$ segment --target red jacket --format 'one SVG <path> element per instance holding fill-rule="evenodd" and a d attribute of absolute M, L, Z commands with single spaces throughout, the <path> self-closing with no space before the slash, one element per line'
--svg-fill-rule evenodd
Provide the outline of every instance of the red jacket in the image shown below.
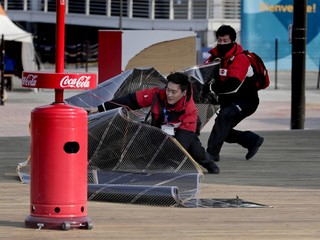
<path fill-rule="evenodd" d="M 138 104 L 141 108 L 146 107 L 152 106 L 151 111 L 155 126 L 159 127 L 163 124 L 166 124 L 165 119 L 165 114 L 168 115 L 168 124 L 180 124 L 176 129 L 181 129 L 193 132 L 196 132 L 197 124 L 197 109 L 192 96 L 188 100 L 186 96 L 185 96 L 176 104 L 173 106 L 169 106 L 167 102 L 166 93 L 166 89 L 160 89 L 157 87 L 150 89 L 146 89 L 136 92 L 136 97 Z"/>
<path fill-rule="evenodd" d="M 211 55 L 203 64 L 207 64 L 211 62 L 217 58 L 220 58 L 219 76 L 215 78 L 216 82 L 214 86 L 217 94 L 224 94 L 237 89 L 244 81 L 247 75 L 250 64 L 250 62 L 246 55 L 242 53 L 243 49 L 241 45 L 235 43 L 232 49 L 226 53 L 226 55 L 222 58 L 218 56 L 218 52 L 216 47 L 210 50 L 209 52 Z"/>

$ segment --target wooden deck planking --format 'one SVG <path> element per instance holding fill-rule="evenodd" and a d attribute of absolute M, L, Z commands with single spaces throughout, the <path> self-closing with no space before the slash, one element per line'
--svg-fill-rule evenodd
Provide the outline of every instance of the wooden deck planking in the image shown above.
<path fill-rule="evenodd" d="M 27 159 L 29 144 L 27 137 L 0 138 L 0 239 L 105 239 L 219 239 L 224 240 L 235 239 L 239 240 L 282 239 L 298 240 L 320 239 L 320 166 L 319 147 L 320 131 L 309 131 L 272 131 L 260 132 L 265 138 L 265 142 L 255 158 L 248 161 L 244 160 L 245 151 L 238 146 L 226 144 L 223 148 L 220 162 L 221 174 L 217 175 L 205 175 L 200 198 L 233 198 L 237 196 L 245 200 L 270 206 L 266 208 L 175 208 L 144 206 L 98 202 L 88 202 L 88 216 L 93 220 L 93 230 L 74 230 L 66 231 L 29 229 L 24 227 L 24 219 L 29 213 L 29 186 L 19 183 L 15 171 L 17 164 Z M 204 133 L 201 138 L 206 139 L 208 134 Z"/>

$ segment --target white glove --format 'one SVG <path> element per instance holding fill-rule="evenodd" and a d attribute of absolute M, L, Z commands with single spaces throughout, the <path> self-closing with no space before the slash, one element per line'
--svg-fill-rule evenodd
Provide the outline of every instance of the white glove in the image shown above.
<path fill-rule="evenodd" d="M 98 112 L 98 107 L 95 107 L 91 108 L 84 108 L 84 110 L 86 110 L 89 115 L 92 114 L 98 113 L 99 111 Z"/>

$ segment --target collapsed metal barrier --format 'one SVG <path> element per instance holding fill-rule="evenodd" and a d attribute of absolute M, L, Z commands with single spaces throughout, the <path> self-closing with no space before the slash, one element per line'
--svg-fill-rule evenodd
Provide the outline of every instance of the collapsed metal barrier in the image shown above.
<path fill-rule="evenodd" d="M 262 207 L 263 205 L 246 202 L 238 198 L 229 200 L 198 199 L 204 174 L 200 167 L 177 141 L 157 128 L 144 123 L 145 116 L 149 109 L 131 110 L 124 107 L 88 116 L 88 200 L 160 206 L 191 207 L 237 207 L 241 206 Z M 84 108 L 95 107 L 106 101 L 143 89 L 158 86 L 163 88 L 166 84 L 166 79 L 153 68 L 129 70 L 100 84 L 94 89 L 85 91 L 65 100 L 69 104 Z M 211 104 L 213 96 L 203 92 L 203 87 L 212 80 L 213 74 L 217 64 L 197 67 L 184 70 L 190 77 L 196 89 L 195 100 L 203 126 L 208 122 L 215 113 L 217 106 Z M 30 180 L 28 174 L 22 173 L 21 169 L 28 165 L 28 161 L 19 164 L 17 168 L 21 181 L 26 182 Z"/>

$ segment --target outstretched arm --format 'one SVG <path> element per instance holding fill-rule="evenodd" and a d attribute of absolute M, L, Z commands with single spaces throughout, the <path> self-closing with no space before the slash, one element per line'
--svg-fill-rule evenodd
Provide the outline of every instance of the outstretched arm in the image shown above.
<path fill-rule="evenodd" d="M 140 107 L 137 101 L 136 94 L 134 93 L 132 93 L 119 98 L 115 99 L 105 102 L 98 106 L 97 107 L 85 109 L 89 114 L 98 113 L 96 112 L 101 112 L 109 110 L 116 108 L 123 107 L 127 107 L 133 110 L 141 108 Z"/>

